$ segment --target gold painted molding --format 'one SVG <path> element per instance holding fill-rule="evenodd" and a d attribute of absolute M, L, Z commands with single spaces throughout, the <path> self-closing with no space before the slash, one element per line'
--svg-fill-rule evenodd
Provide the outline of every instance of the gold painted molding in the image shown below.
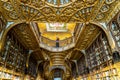
<path fill-rule="evenodd" d="M 49 2 L 45 0 L 36 0 L 38 1 L 30 0 L 11 0 L 3 1 L 5 0 L 0 0 L 0 6 L 3 8 L 0 8 L 0 9 L 5 16 L 8 20 L 9 21 L 19 20 L 23 20 L 23 19 L 28 21 L 43 22 L 85 22 L 91 20 L 102 21 L 106 20 L 109 15 L 106 13 L 110 13 L 111 14 L 114 9 L 115 8 L 111 6 L 119 7 L 118 6 L 120 5 L 117 5 L 120 0 L 116 0 L 112 2 L 111 1 L 109 5 L 106 0 L 86 0 L 70 0 L 64 4 L 65 3 L 61 4 L 60 0 L 57 0 L 57 4 L 54 4 L 54 0 L 53 0 L 50 2 Z M 107 7 L 107 10 L 105 10 L 106 8 L 105 6 L 110 6 L 109 7 Z M 6 15 L 7 14 L 9 15 Z"/>
<path fill-rule="evenodd" d="M 110 46 L 112 50 L 113 53 L 116 49 L 115 41 L 113 39 L 112 34 L 111 36 L 109 29 L 108 31 L 108 27 L 107 29 L 99 23 L 97 22 L 90 21 L 90 24 L 93 24 L 101 28 L 105 33 L 108 40 Z M 106 27 L 107 27 L 107 26 L 106 25 Z"/>

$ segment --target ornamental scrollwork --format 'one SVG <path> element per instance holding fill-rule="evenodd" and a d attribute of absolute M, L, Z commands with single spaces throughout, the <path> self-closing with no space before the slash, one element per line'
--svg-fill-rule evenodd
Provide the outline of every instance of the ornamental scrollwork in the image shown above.
<path fill-rule="evenodd" d="M 91 20 L 95 20 L 99 21 L 106 19 L 107 14 L 113 11 L 111 10 L 115 8 L 111 7 L 119 2 L 119 0 L 86 0 L 0 0 L 0 6 L 3 8 L 0 8 L 1 11 L 5 11 L 3 12 L 8 14 L 4 14 L 6 15 L 7 19 L 14 20 L 23 20 L 32 21 L 49 22 L 85 22 Z"/>

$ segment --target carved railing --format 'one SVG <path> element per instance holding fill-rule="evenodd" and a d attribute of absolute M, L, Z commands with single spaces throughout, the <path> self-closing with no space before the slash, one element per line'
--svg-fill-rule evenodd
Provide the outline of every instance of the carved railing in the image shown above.
<path fill-rule="evenodd" d="M 41 36 L 41 42 L 47 45 L 52 47 L 56 47 L 56 41 L 54 40 L 49 39 L 45 37 Z M 70 37 L 63 40 L 60 40 L 59 43 L 60 48 L 61 47 L 71 44 L 73 41 L 73 37 Z"/>
<path fill-rule="evenodd" d="M 41 36 L 40 41 L 40 47 L 47 49 L 47 50 L 55 52 L 55 51 L 59 52 L 57 51 L 63 51 L 71 48 L 74 47 L 74 43 L 75 45 L 74 41 L 74 37 L 73 36 L 65 39 L 63 40 L 59 40 L 59 47 L 56 47 L 56 41 L 54 40 L 49 39 L 45 37 Z"/>

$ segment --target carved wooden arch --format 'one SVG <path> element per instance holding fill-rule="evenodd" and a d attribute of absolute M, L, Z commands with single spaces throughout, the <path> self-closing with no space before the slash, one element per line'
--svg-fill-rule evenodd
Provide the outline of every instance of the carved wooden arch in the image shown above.
<path fill-rule="evenodd" d="M 116 48 L 116 51 L 119 51 L 118 45 L 116 41 L 115 36 L 112 30 L 112 22 L 115 22 L 119 29 L 120 29 L 119 19 L 120 15 L 120 12 L 119 12 L 114 16 L 116 17 L 112 17 L 114 18 L 108 23 L 108 28 L 114 40 Z"/>
<path fill-rule="evenodd" d="M 4 50 L 4 46 L 7 34 L 13 27 L 19 24 L 27 22 L 23 20 L 24 21 L 19 21 L 15 22 L 12 24 L 6 29 L 5 30 L 2 35 L 0 41 L 0 51 L 3 51 Z M 115 49 L 115 42 L 114 42 L 112 37 L 107 29 L 104 28 L 101 24 L 94 22 L 91 21 L 90 24 L 93 24 L 101 28 L 105 33 L 109 42 L 110 46 L 113 52 Z"/>
<path fill-rule="evenodd" d="M 71 69 L 70 69 L 71 64 L 70 61 L 68 59 L 65 59 L 65 64 L 68 65 L 68 66 L 66 66 L 66 70 L 68 70 L 69 72 L 71 72 Z M 68 62 L 66 63 L 66 62 Z M 67 64 L 68 63 L 68 64 Z M 68 66 L 69 66 L 69 67 Z"/>
<path fill-rule="evenodd" d="M 109 29 L 104 27 L 104 26 L 97 22 L 92 22 L 91 20 L 90 24 L 96 25 L 98 27 L 102 29 L 106 36 L 109 43 L 110 47 L 112 50 L 112 52 L 116 51 L 116 48 L 115 41 L 114 41 L 112 36 L 111 35 L 109 30 L 107 30 Z"/>
<path fill-rule="evenodd" d="M 119 22 L 120 20 L 120 11 L 117 15 L 117 22 Z M 120 24 L 119 25 L 120 27 Z"/>
<path fill-rule="evenodd" d="M 56 69 L 60 69 L 64 71 L 66 74 L 66 68 L 63 66 L 53 66 L 49 68 L 49 72 L 51 72 Z"/>
<path fill-rule="evenodd" d="M 85 59 L 85 63 L 87 67 L 87 61 L 86 54 L 85 50 L 81 50 L 77 48 L 73 49 L 79 51 L 80 51 L 81 55 L 82 53 Z M 78 63 L 77 60 L 73 60 L 72 62 L 74 63 L 76 67 L 75 68 L 77 72 L 77 75 L 79 71 L 78 67 Z"/>
<path fill-rule="evenodd" d="M 66 70 L 64 68 L 60 67 L 55 67 L 49 71 L 50 74 L 48 75 L 52 76 L 54 70 L 58 69 L 62 71 L 63 71 L 64 75 L 66 72 Z"/>
<path fill-rule="evenodd" d="M 0 51 L 1 53 L 4 49 L 5 41 L 8 33 L 11 29 L 17 25 L 21 24 L 22 23 L 26 23 L 26 21 L 18 21 L 16 22 L 15 22 L 9 26 L 7 26 L 9 27 L 5 29 L 1 35 L 0 40 Z"/>

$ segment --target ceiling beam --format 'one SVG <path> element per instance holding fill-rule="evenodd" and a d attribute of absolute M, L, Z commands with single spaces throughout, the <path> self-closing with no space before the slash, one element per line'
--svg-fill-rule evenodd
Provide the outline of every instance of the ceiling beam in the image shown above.
<path fill-rule="evenodd" d="M 94 6 L 93 10 L 92 8 L 91 18 L 88 20 L 93 20 L 94 22 L 94 20 L 97 16 L 99 13 L 99 12 L 105 1 L 106 0 L 97 0 L 96 6 Z"/>

